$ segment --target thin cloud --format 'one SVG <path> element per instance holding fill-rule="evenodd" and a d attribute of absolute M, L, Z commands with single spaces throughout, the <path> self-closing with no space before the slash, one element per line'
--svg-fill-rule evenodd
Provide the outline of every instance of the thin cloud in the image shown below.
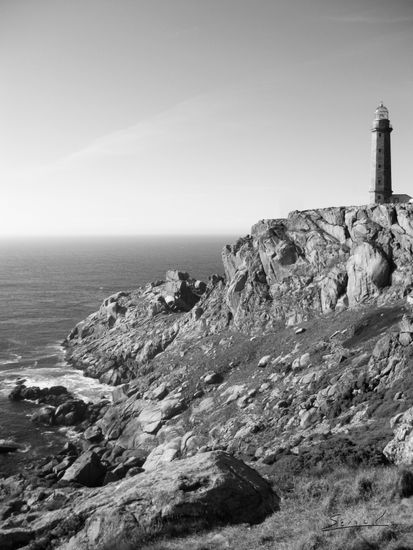
<path fill-rule="evenodd" d="M 413 16 L 401 16 L 391 17 L 378 15 L 366 14 L 350 15 L 335 15 L 323 16 L 324 19 L 331 21 L 339 22 L 343 23 L 366 24 L 370 24 L 374 25 L 381 24 L 390 24 L 395 25 L 399 24 L 412 23 L 413 21 Z"/>

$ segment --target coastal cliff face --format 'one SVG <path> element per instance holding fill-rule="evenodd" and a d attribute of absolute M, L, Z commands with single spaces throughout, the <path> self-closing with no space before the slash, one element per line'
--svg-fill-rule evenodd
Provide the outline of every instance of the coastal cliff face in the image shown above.
<path fill-rule="evenodd" d="M 224 249 L 223 260 L 228 284 L 225 298 L 233 316 L 235 325 L 242 329 L 267 329 L 279 320 L 290 324 L 299 323 L 315 313 L 324 313 L 340 308 L 355 307 L 377 297 L 382 303 L 400 297 L 412 281 L 413 210 L 411 205 L 392 205 L 388 204 L 365 207 L 331 208 L 291 213 L 286 220 L 263 220 L 252 227 L 251 235 Z"/>
<path fill-rule="evenodd" d="M 225 277 L 212 276 L 208 284 L 190 279 L 187 274 L 167 272 L 166 281 L 159 281 L 137 291 L 121 292 L 106 299 L 99 311 L 90 316 L 73 330 L 66 342 L 71 360 L 90 375 L 112 384 L 118 384 L 134 378 L 138 369 L 167 348 L 195 337 L 212 335 L 228 328 L 252 335 L 272 332 L 280 326 L 300 323 L 320 314 L 357 307 L 373 301 L 382 306 L 404 296 L 413 285 L 413 206 L 392 204 L 366 207 L 331 208 L 291 213 L 287 219 L 262 221 L 253 226 L 250 236 L 239 239 L 236 244 L 226 246 L 222 254 Z"/>

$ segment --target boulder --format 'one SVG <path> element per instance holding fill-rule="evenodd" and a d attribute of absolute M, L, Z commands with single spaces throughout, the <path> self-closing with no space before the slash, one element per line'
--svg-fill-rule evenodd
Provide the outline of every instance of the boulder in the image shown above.
<path fill-rule="evenodd" d="M 216 372 L 212 372 L 207 374 L 203 377 L 203 381 L 205 384 L 212 385 L 219 384 L 223 382 L 223 378 L 221 374 Z"/>
<path fill-rule="evenodd" d="M 84 419 L 87 407 L 85 402 L 80 399 L 70 399 L 64 403 L 57 408 L 55 412 L 55 424 L 62 425 L 72 425 L 80 422 Z"/>
<path fill-rule="evenodd" d="M 21 400 L 25 399 L 30 400 L 37 400 L 41 395 L 41 389 L 35 386 L 27 387 L 23 384 L 17 384 L 16 386 L 9 395 L 9 399 L 14 400 Z"/>
<path fill-rule="evenodd" d="M 411 315 L 408 315 L 404 314 L 399 324 L 400 332 L 404 333 L 402 332 L 413 334 L 413 319 Z"/>
<path fill-rule="evenodd" d="M 309 366 L 311 361 L 310 356 L 309 352 L 305 353 L 300 357 L 299 362 L 300 367 L 307 367 Z"/>
<path fill-rule="evenodd" d="M 409 407 L 402 415 L 399 414 L 391 420 L 394 427 L 394 437 L 386 446 L 383 451 L 386 457 L 391 461 L 396 464 L 410 465 L 413 464 L 413 407 Z"/>
<path fill-rule="evenodd" d="M 95 444 L 103 439 L 103 434 L 101 429 L 99 426 L 93 425 L 86 429 L 83 434 L 84 439 Z"/>
<path fill-rule="evenodd" d="M 101 482 L 106 470 L 96 453 L 93 451 L 87 451 L 79 456 L 75 461 L 66 471 L 62 479 L 66 481 L 76 482 L 87 487 L 95 487 Z"/>
<path fill-rule="evenodd" d="M 147 433 L 152 434 L 156 432 L 160 427 L 162 423 L 162 412 L 159 404 L 157 403 L 149 404 L 145 406 L 141 412 L 138 417 L 142 430 Z"/>
<path fill-rule="evenodd" d="M 165 383 L 161 383 L 160 385 L 155 388 L 152 392 L 152 395 L 153 399 L 158 400 L 162 400 L 168 393 L 168 388 L 166 384 Z"/>
<path fill-rule="evenodd" d="M 184 402 L 180 399 L 174 398 L 169 398 L 164 400 L 160 403 L 160 407 L 162 418 L 162 420 L 168 420 L 183 411 L 185 406 Z"/>
<path fill-rule="evenodd" d="M 179 524 L 180 533 L 188 533 L 225 524 L 254 523 L 263 521 L 266 517 L 279 509 L 280 500 L 270 485 L 255 471 L 225 452 L 216 451 L 199 454 L 190 458 L 161 465 L 153 470 L 95 489 L 80 489 L 71 493 L 71 497 L 60 510 L 45 511 L 41 514 L 27 514 L 24 521 L 24 533 L 17 533 L 15 528 L 3 527 L 0 531 L 0 541 L 16 540 L 20 535 L 24 545 L 44 538 L 46 548 L 53 540 L 54 548 L 62 550 L 101 550 L 109 548 L 121 548 L 132 541 L 137 548 L 144 544 L 146 538 L 161 537 L 169 532 L 170 526 Z M 14 548 L 3 544 L 2 548 Z"/>
<path fill-rule="evenodd" d="M 265 367 L 267 366 L 271 359 L 271 355 L 266 355 L 261 358 L 258 363 L 258 367 Z"/>

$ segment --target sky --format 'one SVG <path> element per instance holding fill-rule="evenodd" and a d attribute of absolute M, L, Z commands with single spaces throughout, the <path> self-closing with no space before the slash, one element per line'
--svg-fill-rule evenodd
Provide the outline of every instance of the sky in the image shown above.
<path fill-rule="evenodd" d="M 389 109 L 392 128 L 393 191 L 413 194 L 413 0 L 193 0 L 0 0 L 0 199 L 3 207 L 0 217 L 0 236 L 195 234 L 246 234 L 259 219 L 284 217 L 293 210 L 369 203 L 371 126 L 375 109 L 382 99 Z"/>

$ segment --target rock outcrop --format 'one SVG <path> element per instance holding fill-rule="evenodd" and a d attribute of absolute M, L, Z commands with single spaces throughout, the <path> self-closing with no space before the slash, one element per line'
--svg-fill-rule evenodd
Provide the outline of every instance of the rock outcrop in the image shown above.
<path fill-rule="evenodd" d="M 404 413 L 400 413 L 391 419 L 391 425 L 394 429 L 394 438 L 388 443 L 384 449 L 384 454 L 394 463 L 398 465 L 413 465 L 413 407 L 409 407 Z"/>
<path fill-rule="evenodd" d="M 77 398 L 63 386 L 56 386 L 41 388 L 34 386 L 27 387 L 21 380 L 15 387 L 9 395 L 9 399 L 13 401 L 28 400 L 32 401 L 43 406 L 35 411 L 31 417 L 32 422 L 48 425 L 72 426 L 77 425 L 83 422 L 92 423 L 100 416 L 104 413 L 110 402 L 104 399 L 97 403 L 87 403 L 82 400 Z"/>
<path fill-rule="evenodd" d="M 158 281 L 135 291 L 118 293 L 106 299 L 99 311 L 77 325 L 65 341 L 71 361 L 88 374 L 112 385 L 117 385 L 134 378 L 141 367 L 169 348 L 195 337 L 214 334 L 229 327 L 245 333 L 260 334 L 277 330 L 280 324 L 294 325 L 317 315 L 348 308 L 354 308 L 373 301 L 379 304 L 389 303 L 410 292 L 413 285 L 413 206 L 408 204 L 393 205 L 387 204 L 364 207 L 332 208 L 291 213 L 287 219 L 264 220 L 254 225 L 249 236 L 239 239 L 236 244 L 226 246 L 222 254 L 225 277 L 212 276 L 208 284 L 190 278 L 188 274 L 169 270 L 165 281 Z"/>
<path fill-rule="evenodd" d="M 30 513 L 15 514 L 4 522 L 0 530 L 0 547 L 6 550 L 29 544 L 32 540 L 46 548 L 50 546 L 64 550 L 78 550 L 120 548 L 122 544 L 135 542 L 138 547 L 147 538 L 167 532 L 171 525 L 175 525 L 175 530 L 185 533 L 214 525 L 260 522 L 268 515 L 279 509 L 279 498 L 268 483 L 256 472 L 235 458 L 223 452 L 202 453 L 192 458 L 168 464 L 163 464 L 150 472 L 130 477 L 121 482 L 111 483 L 102 488 L 77 490 L 63 488 L 49 498 L 49 511 L 36 512 L 36 504 L 32 505 Z M 45 507 L 40 503 L 39 508 Z"/>
<path fill-rule="evenodd" d="M 264 220 L 253 226 L 250 236 L 240 239 L 234 246 L 227 246 L 223 253 L 223 260 L 228 283 L 225 298 L 236 325 L 247 329 L 268 328 L 279 320 L 292 324 L 306 320 L 311 314 L 331 311 L 338 307 L 357 306 L 373 298 L 378 298 L 387 287 L 392 297 L 401 295 L 413 282 L 412 258 L 413 230 L 413 209 L 411 205 L 395 205 L 388 204 L 363 207 L 332 208 L 291 213 L 286 220 Z"/>

